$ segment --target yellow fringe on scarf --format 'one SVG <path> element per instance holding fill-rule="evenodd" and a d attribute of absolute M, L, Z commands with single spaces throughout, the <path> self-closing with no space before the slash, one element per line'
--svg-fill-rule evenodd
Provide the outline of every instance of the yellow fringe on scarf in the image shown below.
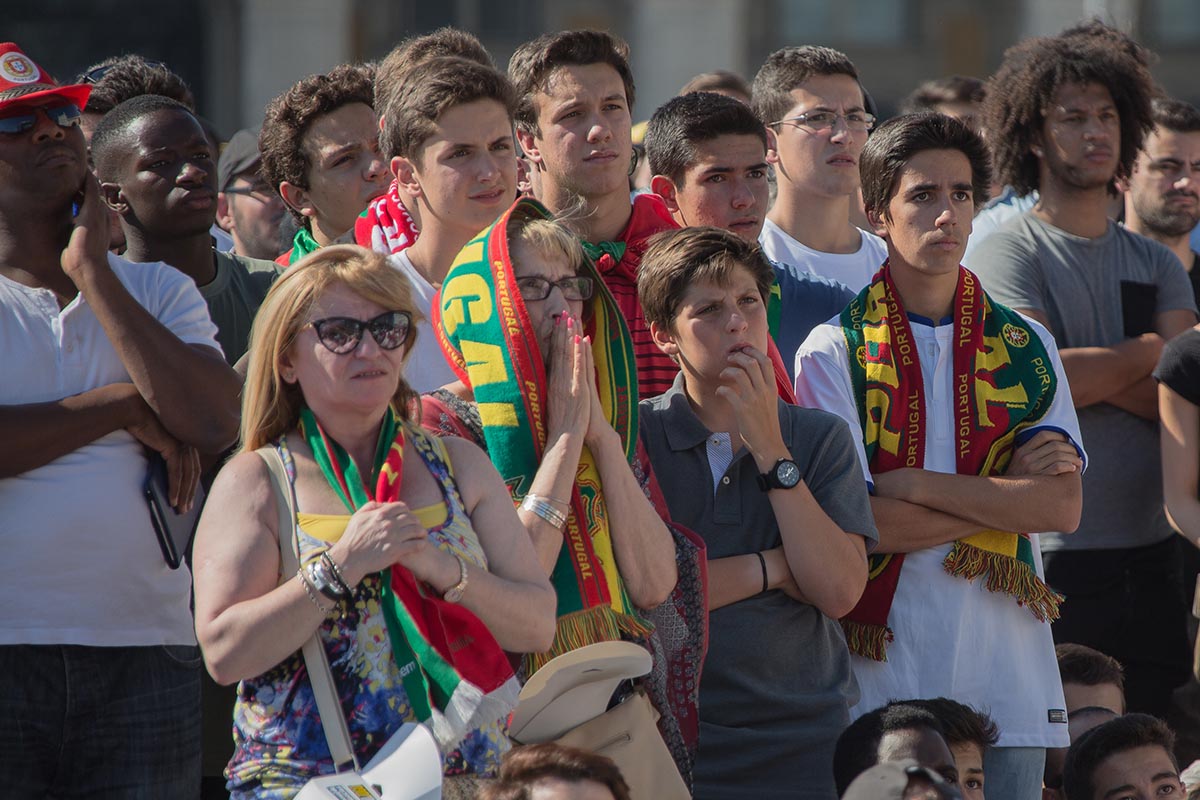
<path fill-rule="evenodd" d="M 840 621 L 850 653 L 881 662 L 887 662 L 886 652 L 887 644 L 894 640 L 894 635 L 891 627 L 868 624 L 843 618 Z"/>
<path fill-rule="evenodd" d="M 970 580 L 986 575 L 986 588 L 992 592 L 1002 592 L 1013 596 L 1019 605 L 1026 606 L 1040 622 L 1052 622 L 1060 617 L 1060 607 L 1064 597 L 1054 591 L 1038 578 L 1033 568 L 1017 559 L 977 548 L 957 540 L 942 566 L 948 574 Z"/>
<path fill-rule="evenodd" d="M 654 631 L 653 624 L 640 622 L 632 616 L 618 613 L 608 605 L 602 605 L 558 617 L 555 638 L 551 649 L 543 653 L 526 654 L 524 658 L 525 674 L 530 676 L 555 657 L 593 643 L 631 639 L 638 640 L 647 638 Z"/>

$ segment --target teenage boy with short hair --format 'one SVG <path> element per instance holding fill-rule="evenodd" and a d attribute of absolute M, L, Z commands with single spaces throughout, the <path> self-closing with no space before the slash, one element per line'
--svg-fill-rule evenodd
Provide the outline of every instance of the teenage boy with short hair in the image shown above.
<path fill-rule="evenodd" d="M 340 65 L 328 73 L 308 76 L 268 103 L 259 139 L 264 178 L 279 192 L 293 218 L 300 224 L 291 249 L 276 260 L 285 267 L 323 246 L 353 236 L 354 223 L 368 203 L 387 189 L 388 173 L 380 154 L 378 120 L 374 110 L 373 69 L 359 65 Z"/>
<path fill-rule="evenodd" d="M 127 101 L 110 111 L 96 128 L 92 143 L 93 160 L 106 204 L 120 216 L 127 248 L 124 257 L 133 262 L 163 262 L 188 275 L 196 284 L 218 329 L 217 338 L 228 363 L 235 364 L 247 350 L 252 321 L 279 270 L 273 262 L 246 258 L 216 250 L 208 233 L 216 215 L 216 167 L 209 141 L 195 116 L 177 101 L 155 95 L 142 95 Z"/>
<path fill-rule="evenodd" d="M 774 367 L 765 352 L 768 340 L 766 300 L 775 275 L 758 245 L 719 228 L 699 227 L 667 232 L 652 238 L 639 279 L 639 294 L 654 340 L 680 367 L 670 391 L 641 403 L 641 436 L 673 519 L 705 538 L 708 560 L 709 647 L 700 689 L 700 743 L 694 771 L 697 798 L 828 797 L 833 790 L 829 767 L 834 737 L 846 725 L 853 696 L 848 653 L 835 620 L 854 605 L 866 580 L 866 549 L 876 538 L 848 429 L 830 414 L 783 403 L 777 396 Z"/>
<path fill-rule="evenodd" d="M 1174 735 L 1164 722 L 1146 714 L 1129 714 L 1110 721 L 1091 730 L 1072 745 L 1068 752 L 1063 777 L 1066 800 L 1108 800 L 1115 797 L 1145 800 L 1162 797 L 1182 797 L 1185 793 L 1174 754 Z"/>
<path fill-rule="evenodd" d="M 423 320 L 418 323 L 417 344 L 406 365 L 405 378 L 417 392 L 430 391 L 457 380 L 443 353 L 429 321 L 433 298 L 461 249 L 512 204 L 516 197 L 516 147 L 512 136 L 513 90 L 506 76 L 491 67 L 457 57 L 437 57 L 415 66 L 384 111 L 383 148 L 393 155 L 389 164 L 401 197 L 418 212 L 422 230 L 415 243 L 389 256 L 389 261 L 409 278 Z"/>
<path fill-rule="evenodd" d="M 942 696 L 987 707 L 1001 730 L 1000 745 L 987 753 L 987 771 L 997 785 L 996 797 L 1035 797 L 1041 782 L 1043 748 L 1067 743 L 1066 717 L 1049 628 L 1060 600 L 1041 580 L 1036 530 L 1072 530 L 1078 522 L 1082 463 L 1077 420 L 1052 337 L 1041 325 L 989 300 L 974 276 L 959 265 L 975 208 L 985 198 L 990 176 L 988 150 L 976 133 L 941 114 L 927 113 L 895 118 L 879 128 L 862 152 L 863 188 L 868 217 L 889 246 L 887 267 L 839 316 L 814 330 L 797 357 L 797 394 L 803 404 L 836 412 L 855 430 L 862 469 L 873 486 L 871 505 L 881 536 L 864 599 L 844 621 L 865 709 L 895 698 Z"/>
<path fill-rule="evenodd" d="M 710 225 L 729 230 L 749 242 L 758 241 L 768 209 L 767 154 L 767 129 L 745 103 L 710 92 L 697 92 L 673 98 L 655 111 L 646 128 L 646 149 L 652 174 L 651 189 L 663 199 L 676 222 L 682 227 Z M 772 261 L 776 277 L 767 306 L 772 336 L 780 351 L 791 380 L 795 354 L 809 332 L 817 325 L 838 313 L 855 295 L 840 283 L 821 278 L 793 265 Z"/>
<path fill-rule="evenodd" d="M 930 711 L 907 702 L 892 702 L 861 715 L 838 736 L 832 763 L 832 770 L 838 796 L 843 796 L 854 779 L 873 766 L 882 763 L 909 762 L 933 770 L 951 785 L 958 785 L 960 777 L 942 722 Z"/>
<path fill-rule="evenodd" d="M 868 111 L 855 66 L 844 54 L 826 47 L 804 46 L 781 49 L 770 55 L 754 79 L 752 107 L 770 131 L 768 158 L 775 170 L 779 192 L 759 238 L 768 257 L 839 282 L 856 291 L 869 283 L 888 254 L 880 238 L 851 224 L 851 204 L 856 202 L 860 183 L 858 159 L 875 119 Z"/>
<path fill-rule="evenodd" d="M 1121 47 L 1122 33 L 1039 38 L 1011 55 L 989 87 L 988 117 L 994 121 L 993 158 L 1005 183 L 1024 194 L 1038 189 L 1039 204 L 992 234 L 973 256 L 972 265 L 994 298 L 1047 326 L 1058 343 L 1082 430 L 1093 457 L 1085 482 L 1082 520 L 1074 537 L 1050 527 L 1043 541 L 1049 585 L 1071 598 L 1053 629 L 1056 641 L 1083 643 L 1118 659 L 1124 667 L 1129 709 L 1166 716 L 1173 689 L 1188 677 L 1187 605 L 1181 590 L 1179 540 L 1164 515 L 1156 384 L 1152 376 L 1166 341 L 1196 324 L 1196 303 L 1185 269 L 1166 247 L 1116 224 L 1107 217 L 1117 181 L 1128 175 L 1152 123 L 1153 80 L 1131 44 Z"/>
<path fill-rule="evenodd" d="M 998 741 L 999 729 L 988 715 L 962 703 L 946 698 L 939 698 L 904 701 L 904 705 L 926 710 L 933 714 L 941 724 L 958 773 L 958 784 L 963 800 L 985 800 L 985 754 Z"/>

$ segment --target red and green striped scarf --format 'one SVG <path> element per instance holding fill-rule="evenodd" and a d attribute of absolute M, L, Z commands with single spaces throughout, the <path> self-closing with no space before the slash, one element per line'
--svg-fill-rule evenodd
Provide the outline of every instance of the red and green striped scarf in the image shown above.
<path fill-rule="evenodd" d="M 490 458 L 506 481 L 515 503 L 521 501 L 529 490 L 544 453 L 547 434 L 547 385 L 545 365 L 524 304 L 516 288 L 507 238 L 507 225 L 513 214 L 550 219 L 549 211 L 532 199 L 521 198 L 491 226 L 463 247 L 432 306 L 432 325 L 454 371 L 474 391 Z M 629 601 L 616 566 L 609 521 L 595 460 L 585 445 L 570 503 L 564 543 L 551 576 L 558 600 L 557 633 L 551 651 L 526 656 L 526 669 L 530 675 L 553 657 L 593 642 L 645 637 L 652 629 Z M 632 340 L 619 308 L 590 261 L 585 259 L 585 273 L 593 278 L 596 286 L 585 325 L 592 338 L 600 400 L 610 423 L 623 441 L 627 460 L 633 461 L 637 444 L 637 374 Z"/>
<path fill-rule="evenodd" d="M 974 274 L 961 267 L 953 307 L 953 355 L 957 473 L 983 476 L 1003 474 L 1010 462 L 1017 434 L 1037 424 L 1050 409 L 1056 390 L 1055 371 L 1038 335 L 1017 312 L 991 302 Z M 841 320 L 869 468 L 873 475 L 904 467 L 923 468 L 925 452 L 926 407 L 922 374 L 912 330 L 885 263 L 873 280 L 842 312 Z M 1061 598 L 1037 576 L 1029 534 L 987 530 L 955 542 L 943 565 L 947 573 L 970 580 L 984 576 L 989 591 L 1009 593 L 1043 623 L 1057 618 Z M 870 557 L 868 585 L 857 606 L 842 621 L 852 653 L 885 662 L 887 643 L 895 638 L 887 623 L 904 559 L 904 554 L 878 554 Z"/>
<path fill-rule="evenodd" d="M 396 564 L 383 575 L 382 607 L 396 664 L 410 704 L 419 721 L 427 725 L 445 751 L 456 744 L 472 730 L 505 717 L 514 707 L 520 689 L 506 656 L 485 625 L 472 612 L 458 604 L 444 602 L 436 591 L 419 583 L 409 569 Z M 364 477 L 346 451 L 325 433 L 311 410 L 306 407 L 301 412 L 300 428 L 325 478 L 351 513 L 372 500 L 383 503 L 398 501 L 402 481 L 406 438 L 405 426 L 389 408 L 382 424 L 371 474 Z M 418 447 L 425 442 L 421 434 L 414 431 L 413 444 Z M 463 641 L 472 643 L 470 647 L 454 646 Z"/>

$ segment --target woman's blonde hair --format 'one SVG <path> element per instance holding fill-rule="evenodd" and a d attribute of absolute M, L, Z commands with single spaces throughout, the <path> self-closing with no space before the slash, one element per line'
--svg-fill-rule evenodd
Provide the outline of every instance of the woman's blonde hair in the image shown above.
<path fill-rule="evenodd" d="M 583 271 L 583 264 L 586 256 L 580 240 L 560 221 L 515 213 L 509 219 L 506 232 L 509 238 L 510 255 L 515 246 L 528 247 L 534 251 L 550 257 L 560 256 L 566 259 L 573 272 L 577 275 Z"/>
<path fill-rule="evenodd" d="M 299 386 L 282 381 L 279 361 L 292 347 L 308 319 L 312 307 L 332 286 L 343 285 L 361 297 L 391 311 L 403 311 L 412 315 L 405 356 L 406 361 L 416 341 L 416 326 L 421 317 L 414 304 L 410 285 L 401 273 L 389 265 L 384 256 L 359 246 L 346 244 L 323 247 L 292 265 L 273 285 L 256 315 L 250 336 L 248 369 L 244 388 L 241 429 L 241 450 L 251 451 L 270 443 L 298 424 L 303 397 Z M 406 419 L 413 392 L 401 376 L 392 403 L 397 415 Z"/>

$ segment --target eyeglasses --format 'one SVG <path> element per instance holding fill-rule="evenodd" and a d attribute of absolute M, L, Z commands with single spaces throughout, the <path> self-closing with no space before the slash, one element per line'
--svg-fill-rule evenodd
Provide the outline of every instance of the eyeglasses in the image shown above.
<path fill-rule="evenodd" d="M 589 299 L 592 295 L 594 290 L 594 282 L 592 278 L 585 276 L 573 276 L 554 282 L 542 277 L 531 276 L 517 279 L 516 284 L 520 295 L 524 301 L 540 301 L 546 299 L 550 295 L 552 288 L 558 287 L 567 301 L 581 301 Z"/>
<path fill-rule="evenodd" d="M 258 184 L 248 187 L 231 187 L 223 190 L 223 194 L 231 194 L 251 197 L 264 203 L 270 203 L 276 201 L 281 201 L 281 197 L 265 184 Z"/>
<path fill-rule="evenodd" d="M 332 317 L 315 320 L 310 323 L 322 345 L 335 354 L 347 354 L 355 350 L 361 342 L 364 330 L 369 330 L 379 347 L 385 350 L 395 350 L 407 342 L 412 322 L 411 313 L 400 311 L 390 311 L 366 321 L 348 317 Z"/>
<path fill-rule="evenodd" d="M 81 125 L 81 110 L 74 104 L 68 104 L 58 107 L 40 107 L 29 109 L 29 113 L 0 117 L 0 133 L 9 134 L 19 134 L 28 132 L 36 126 L 38 112 L 42 113 L 59 126 L 65 128 L 75 127 Z"/>
<path fill-rule="evenodd" d="M 829 111 L 814 111 L 800 114 L 796 116 L 770 123 L 770 127 L 786 123 L 790 123 L 808 128 L 814 132 L 822 132 L 833 128 L 839 118 L 844 122 L 848 130 L 858 132 L 870 131 L 874 126 L 876 119 L 875 115 L 860 111 L 851 112 L 847 114 L 839 114 Z"/>

